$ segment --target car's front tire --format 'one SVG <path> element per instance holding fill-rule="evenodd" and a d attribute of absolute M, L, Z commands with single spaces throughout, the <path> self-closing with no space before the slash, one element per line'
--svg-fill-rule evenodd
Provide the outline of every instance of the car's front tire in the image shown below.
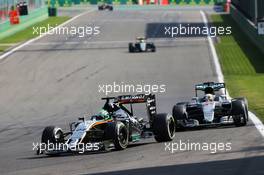
<path fill-rule="evenodd" d="M 64 135 L 62 129 L 58 127 L 54 126 L 49 126 L 45 128 L 42 133 L 41 142 L 43 143 L 47 143 L 45 144 L 49 143 L 47 142 L 55 144 L 56 143 L 63 143 L 64 141 Z"/>
<path fill-rule="evenodd" d="M 240 99 L 236 99 L 232 101 L 232 111 L 231 111 L 235 126 L 239 127 L 241 126 L 245 126 L 247 123 L 247 119 L 248 113 L 245 101 L 244 101 Z"/>
<path fill-rule="evenodd" d="M 129 141 L 129 133 L 127 128 L 125 124 L 121 122 L 112 122 L 114 123 L 109 123 L 105 131 L 106 137 L 107 139 L 111 139 L 112 140 L 116 150 L 121 150 L 125 149 L 128 145 Z"/>
<path fill-rule="evenodd" d="M 247 122 L 249 120 L 248 107 L 248 100 L 244 97 L 238 97 L 240 98 L 236 98 L 234 99 L 241 100 L 243 101 L 245 106 L 246 114 Z"/>
<path fill-rule="evenodd" d="M 134 52 L 134 48 L 133 43 L 129 43 L 128 46 L 128 50 L 131 54 L 132 53 Z"/>
<path fill-rule="evenodd" d="M 66 142 L 65 141 L 64 136 L 64 134 L 61 128 L 54 126 L 48 126 L 43 130 L 41 139 L 41 146 L 43 146 L 42 144 L 45 144 L 46 151 L 54 151 L 52 150 L 48 150 L 51 148 L 59 148 L 60 145 L 58 144 Z M 40 154 L 39 150 L 38 149 L 37 154 Z"/>
<path fill-rule="evenodd" d="M 154 44 L 155 43 L 151 43 L 150 45 L 149 43 L 149 47 L 151 51 L 152 52 L 156 52 L 156 48 Z"/>

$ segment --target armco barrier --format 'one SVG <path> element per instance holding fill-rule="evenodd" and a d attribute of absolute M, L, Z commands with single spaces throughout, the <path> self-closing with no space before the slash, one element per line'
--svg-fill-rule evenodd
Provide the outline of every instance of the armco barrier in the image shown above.
<path fill-rule="evenodd" d="M 260 19 L 264 19 L 264 0 L 259 0 L 258 3 L 258 18 Z"/>
<path fill-rule="evenodd" d="M 253 21 L 255 16 L 255 1 L 251 0 L 252 1 L 248 0 L 233 0 L 232 2 L 236 7 L 238 9 L 246 15 L 246 17 Z"/>
<path fill-rule="evenodd" d="M 257 14 L 257 18 L 260 19 L 264 18 L 264 0 L 256 0 L 258 1 L 252 0 L 232 0 L 232 5 L 233 3 L 236 7 L 237 8 L 241 10 L 250 20 L 254 21 L 255 17 L 255 3 L 257 2 L 258 13 Z"/>
<path fill-rule="evenodd" d="M 43 8 L 36 9 L 29 12 L 29 15 L 25 16 L 20 16 L 20 24 L 14 26 L 10 25 L 10 21 L 8 20 L 3 23 L 1 23 L 0 28 L 0 39 L 4 38 L 9 36 L 26 28 L 35 23 L 43 20 L 47 18 L 48 18 L 48 12 L 47 7 L 43 7 Z"/>
<path fill-rule="evenodd" d="M 241 28 L 257 47 L 264 53 L 264 35 L 258 35 L 258 32 L 256 26 L 249 20 L 238 10 L 237 10 L 235 6 L 231 5 L 231 9 L 230 13 L 233 18 Z"/>

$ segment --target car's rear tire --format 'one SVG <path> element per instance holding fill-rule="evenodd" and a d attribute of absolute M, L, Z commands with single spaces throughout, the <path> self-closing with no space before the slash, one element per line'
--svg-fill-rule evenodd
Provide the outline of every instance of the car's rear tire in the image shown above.
<path fill-rule="evenodd" d="M 232 101 L 232 115 L 234 122 L 235 126 L 239 127 L 241 126 L 245 126 L 247 123 L 247 118 L 248 114 L 246 109 L 246 105 L 244 101 L 240 99 L 236 99 Z"/>
<path fill-rule="evenodd" d="M 125 149 L 128 145 L 129 133 L 127 128 L 124 123 L 120 122 L 112 122 L 114 123 L 109 123 L 106 129 L 105 130 L 105 137 L 106 139 L 110 139 L 112 140 L 116 150 L 121 150 Z"/>
<path fill-rule="evenodd" d="M 153 121 L 153 131 L 155 136 L 154 137 L 157 142 L 164 142 L 173 140 L 173 139 L 175 135 L 175 122 L 173 116 L 169 114 L 163 113 L 156 115 Z"/>

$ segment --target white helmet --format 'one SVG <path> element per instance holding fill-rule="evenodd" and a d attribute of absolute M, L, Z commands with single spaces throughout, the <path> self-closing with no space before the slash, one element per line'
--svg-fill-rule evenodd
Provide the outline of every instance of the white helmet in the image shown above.
<path fill-rule="evenodd" d="M 210 100 L 210 102 L 214 100 L 214 96 L 211 94 L 206 94 L 205 97 L 204 97 L 206 102 L 209 102 Z"/>

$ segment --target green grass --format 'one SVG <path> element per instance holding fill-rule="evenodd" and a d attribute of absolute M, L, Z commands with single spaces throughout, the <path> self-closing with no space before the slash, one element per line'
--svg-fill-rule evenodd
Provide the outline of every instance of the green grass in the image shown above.
<path fill-rule="evenodd" d="M 35 24 L 11 36 L 1 39 L 0 42 L 1 44 L 16 43 L 24 42 L 25 41 L 36 37 L 39 36 L 38 34 L 34 33 L 33 27 L 47 27 L 48 25 L 52 27 L 54 27 L 70 19 L 69 17 L 49 17 L 49 18 L 45 20 Z M 5 50 L 9 47 L 5 46 L 0 46 L 0 52 Z"/>
<path fill-rule="evenodd" d="M 232 26 L 232 35 L 224 36 L 220 36 L 219 42 L 216 44 L 216 48 L 220 61 L 221 66 L 224 74 L 226 83 L 231 96 L 235 97 L 244 96 L 248 98 L 250 110 L 257 114 L 264 122 L 264 89 L 263 91 L 264 83 L 264 55 L 250 40 L 237 25 L 233 19 L 228 15 L 212 15 L 211 18 L 215 25 L 228 26 Z"/>
<path fill-rule="evenodd" d="M 0 46 L 0 52 L 2 52 L 8 48 L 8 46 Z"/>

